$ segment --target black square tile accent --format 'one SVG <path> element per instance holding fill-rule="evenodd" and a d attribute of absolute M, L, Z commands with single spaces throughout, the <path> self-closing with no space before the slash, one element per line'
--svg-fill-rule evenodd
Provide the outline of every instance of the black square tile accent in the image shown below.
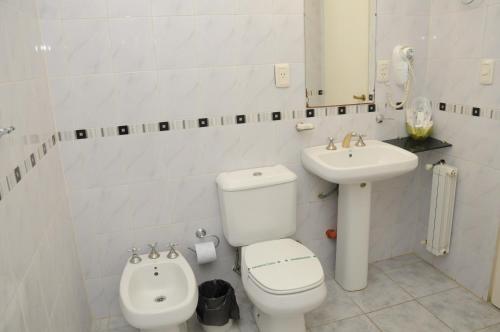
<path fill-rule="evenodd" d="M 33 167 L 35 167 L 36 163 L 35 155 L 33 153 L 30 155 L 30 160 L 32 168 Z"/>
<path fill-rule="evenodd" d="M 246 122 L 246 115 L 237 115 L 236 118 L 236 123 L 239 124 L 245 124 Z"/>
<path fill-rule="evenodd" d="M 447 106 L 446 103 L 441 103 L 443 102 L 439 103 L 439 110 L 442 111 L 446 111 Z"/>
<path fill-rule="evenodd" d="M 472 116 L 474 116 L 479 117 L 481 114 L 481 109 L 477 107 L 473 107 L 472 112 Z"/>
<path fill-rule="evenodd" d="M 376 112 L 376 106 L 375 104 L 372 104 L 368 105 L 368 112 Z"/>
<path fill-rule="evenodd" d="M 315 117 L 315 110 L 313 109 L 307 109 L 306 112 L 306 117 L 308 118 Z"/>
<path fill-rule="evenodd" d="M 403 110 L 404 108 L 404 106 L 402 102 L 397 102 L 396 105 L 396 110 Z"/>
<path fill-rule="evenodd" d="M 75 130 L 75 135 L 76 139 L 86 139 L 88 138 L 87 131 L 85 129 Z"/>
<path fill-rule="evenodd" d="M 281 120 L 281 112 L 273 112 L 272 115 L 272 119 L 273 121 L 277 121 Z"/>
<path fill-rule="evenodd" d="M 371 101 L 374 101 L 374 95 L 372 94 L 370 94 L 368 98 L 370 102 Z"/>
<path fill-rule="evenodd" d="M 160 122 L 159 125 L 159 131 L 168 131 L 170 130 L 170 126 L 169 122 Z"/>
<path fill-rule="evenodd" d="M 207 127 L 209 126 L 209 122 L 208 118 L 202 118 L 198 119 L 198 124 L 200 128 Z"/>
<path fill-rule="evenodd" d="M 346 113 L 346 108 L 345 106 L 342 106 L 338 107 L 338 114 L 341 115 L 345 115 Z"/>
<path fill-rule="evenodd" d="M 42 146 L 43 154 L 46 155 L 47 153 L 47 148 L 46 143 L 43 143 Z"/>
<path fill-rule="evenodd" d="M 129 135 L 130 131 L 129 133 L 129 126 L 127 125 L 121 125 L 123 126 L 118 126 L 118 135 Z"/>
<path fill-rule="evenodd" d="M 324 94 L 324 90 L 318 90 L 318 95 L 322 96 Z"/>
<path fill-rule="evenodd" d="M 21 174 L 19 166 L 17 167 L 16 167 L 14 171 L 16 181 L 18 184 L 21 180 Z"/>

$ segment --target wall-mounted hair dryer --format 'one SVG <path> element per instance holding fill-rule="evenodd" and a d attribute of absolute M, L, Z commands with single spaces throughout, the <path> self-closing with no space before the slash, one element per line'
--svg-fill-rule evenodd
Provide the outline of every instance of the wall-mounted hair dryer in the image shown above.
<path fill-rule="evenodd" d="M 393 75 L 393 79 L 396 84 L 403 87 L 404 91 L 404 96 L 402 100 L 398 102 L 394 101 L 391 89 L 389 83 L 385 83 L 388 85 L 387 99 L 388 103 L 392 108 L 397 109 L 404 107 L 408 103 L 410 96 L 411 85 L 414 78 L 413 62 L 415 53 L 415 49 L 409 46 L 397 45 L 394 49 L 392 59 Z"/>
<path fill-rule="evenodd" d="M 394 78 L 395 83 L 401 86 L 405 86 L 409 79 L 412 71 L 413 62 L 415 51 L 416 50 L 408 46 L 404 46 L 398 45 L 393 50 L 392 62 Z"/>

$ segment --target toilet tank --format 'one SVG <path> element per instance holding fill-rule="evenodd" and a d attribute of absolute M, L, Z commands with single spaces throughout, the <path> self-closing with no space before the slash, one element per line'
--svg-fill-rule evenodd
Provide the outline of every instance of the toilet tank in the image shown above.
<path fill-rule="evenodd" d="M 296 229 L 297 194 L 297 176 L 281 164 L 276 166 L 222 173 L 217 178 L 218 191 L 224 234 L 229 243 L 233 246 L 244 246 L 259 242 L 287 237 L 295 233 Z"/>

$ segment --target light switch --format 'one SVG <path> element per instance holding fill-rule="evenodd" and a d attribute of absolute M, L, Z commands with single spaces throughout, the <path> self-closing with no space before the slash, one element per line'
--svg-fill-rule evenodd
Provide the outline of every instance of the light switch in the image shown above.
<path fill-rule="evenodd" d="M 493 84 L 494 74 L 495 61 L 491 59 L 485 59 L 481 61 L 480 70 L 480 83 L 483 85 L 489 85 Z"/>
<path fill-rule="evenodd" d="M 275 79 L 276 87 L 281 88 L 288 88 L 290 85 L 290 65 L 288 64 L 275 64 Z"/>
<path fill-rule="evenodd" d="M 377 65 L 377 81 L 380 82 L 387 82 L 389 81 L 390 61 L 388 60 L 378 60 Z"/>

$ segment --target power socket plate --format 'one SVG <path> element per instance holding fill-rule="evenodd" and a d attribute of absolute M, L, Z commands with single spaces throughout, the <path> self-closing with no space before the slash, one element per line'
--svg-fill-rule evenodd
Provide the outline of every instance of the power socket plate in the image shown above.
<path fill-rule="evenodd" d="M 288 64 L 275 64 L 275 83 L 277 88 L 286 88 L 290 87 L 290 65 Z"/>

